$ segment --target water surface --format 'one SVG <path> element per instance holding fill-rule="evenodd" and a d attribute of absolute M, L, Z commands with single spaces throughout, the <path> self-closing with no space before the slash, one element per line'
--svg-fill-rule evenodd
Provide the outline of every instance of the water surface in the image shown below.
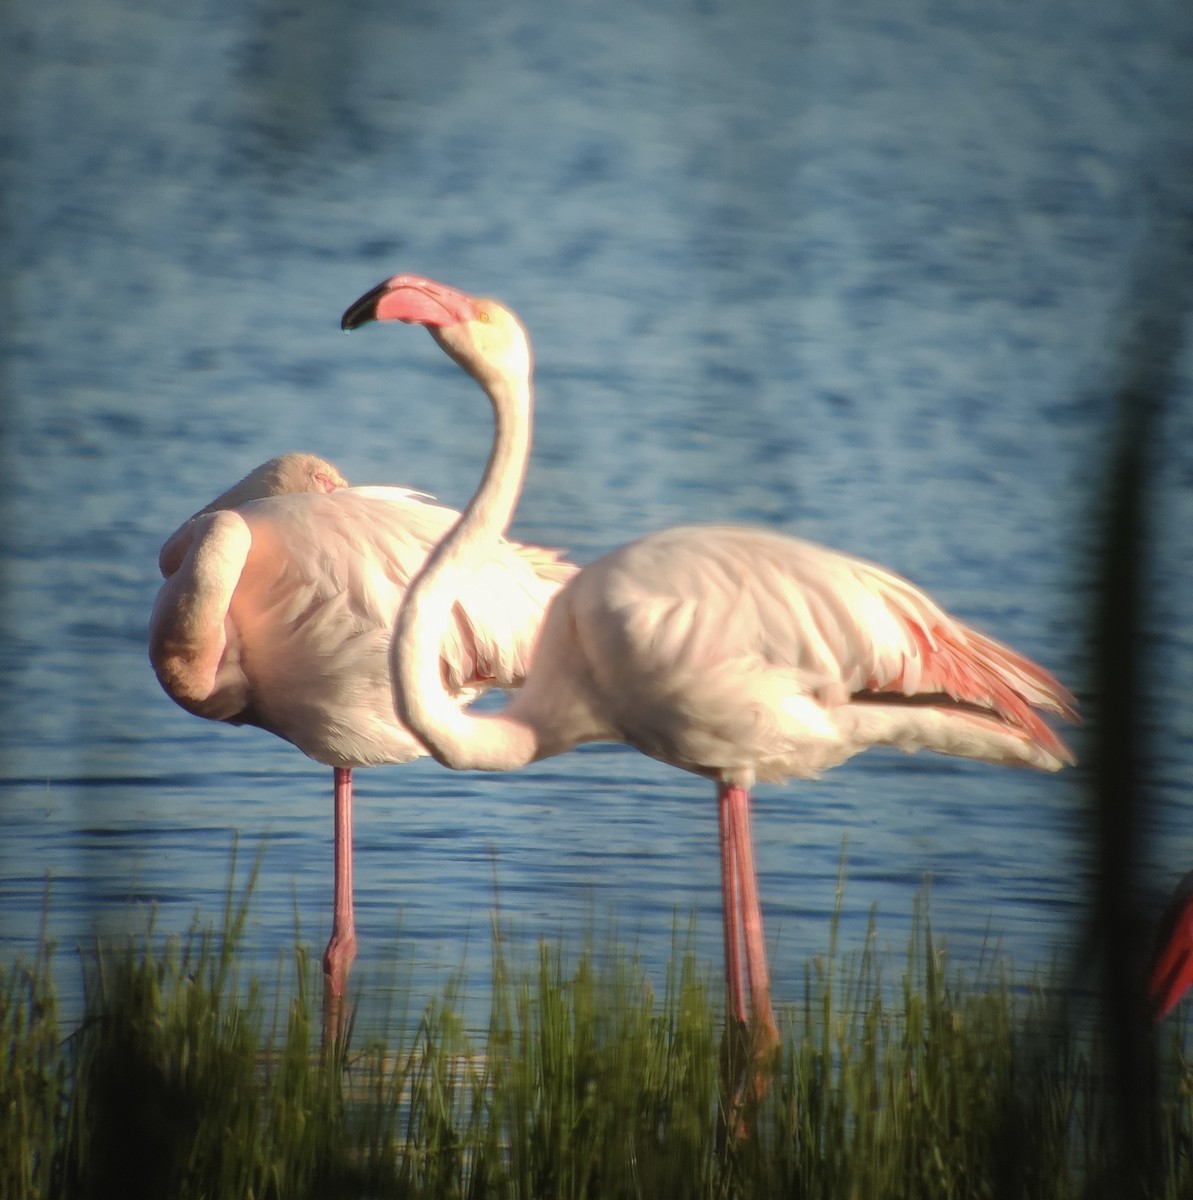
<path fill-rule="evenodd" d="M 328 929 L 331 876 L 330 773 L 267 734 L 197 721 L 164 698 L 144 657 L 159 543 L 185 517 L 266 456 L 297 447 L 330 456 L 354 482 L 401 482 L 460 505 L 479 478 L 490 435 L 487 405 L 423 333 L 401 328 L 339 334 L 340 310 L 377 280 L 401 268 L 502 297 L 523 316 L 535 340 L 540 382 L 535 456 L 514 532 L 587 560 L 625 539 L 678 520 L 756 521 L 876 558 L 926 586 L 948 607 L 1046 664 L 1080 692 L 1090 678 L 1086 619 L 1120 342 L 1134 315 L 1129 284 L 1148 234 L 1187 209 L 1190 11 L 1180 3 L 888 4 L 505 4 L 195 4 L 170 15 L 133 2 L 15 4 L 0 55 L 4 240 L 0 249 L 3 539 L 0 945 L 8 957 L 34 946 L 48 877 L 51 931 L 64 949 L 154 909 L 165 932 L 220 912 L 234 834 L 242 838 L 241 870 L 265 838 L 249 948 L 267 965 L 298 934 L 319 951 Z M 529 935 L 577 936 L 611 919 L 657 970 L 690 912 L 707 962 L 720 956 L 715 816 L 710 786 L 619 747 L 592 747 L 505 778 L 452 774 L 425 762 L 358 773 L 359 980 L 390 978 L 400 942 L 417 995 L 468 956 L 482 976 L 496 878 L 503 912 Z M 969 963 L 992 938 L 1026 969 L 1070 945 L 1087 877 L 1085 780 L 875 752 L 813 783 L 759 789 L 755 827 L 778 996 L 797 999 L 807 955 L 824 949 L 843 837 L 849 837 L 843 940 L 858 946 L 872 904 L 885 939 L 900 944 L 916 893 L 930 877 L 935 930 Z M 1157 797 L 1156 892 L 1191 865 L 1193 458 L 1187 373 L 1153 463 L 1158 535 L 1152 558 L 1147 769 Z"/>

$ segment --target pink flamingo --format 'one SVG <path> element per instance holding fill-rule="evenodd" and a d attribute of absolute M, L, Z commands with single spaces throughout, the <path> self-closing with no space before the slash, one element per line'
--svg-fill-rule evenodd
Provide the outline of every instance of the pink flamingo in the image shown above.
<path fill-rule="evenodd" d="M 352 768 L 409 761 L 427 752 L 395 715 L 389 642 L 408 582 L 460 514 L 398 487 L 349 487 L 334 466 L 310 454 L 287 454 L 264 463 L 182 525 L 161 548 L 160 567 L 165 580 L 152 610 L 149 655 L 162 687 L 179 705 L 200 717 L 267 729 L 334 770 L 335 873 L 333 930 L 323 958 L 326 1029 L 337 1029 L 339 1003 L 356 950 L 352 873 Z M 462 704 L 490 687 L 517 687 L 525 676 L 544 606 L 575 569 L 551 551 L 496 539 L 476 558 L 476 574 L 464 583 L 437 649 L 436 689 Z"/>
<path fill-rule="evenodd" d="M 1185 875 L 1177 886 L 1161 918 L 1159 929 L 1157 951 L 1154 957 L 1150 986 L 1150 993 L 1155 1019 L 1160 1021 L 1171 1012 L 1193 985 L 1193 870 Z"/>
<path fill-rule="evenodd" d="M 477 299 L 423 277 L 398 274 L 350 305 L 341 326 L 351 330 L 371 320 L 420 323 L 485 392 L 495 413 L 493 448 L 482 481 L 461 518 L 409 585 L 394 636 L 395 693 L 399 714 L 440 762 L 453 769 L 509 770 L 593 740 L 628 743 L 651 757 L 714 780 L 718 796 L 727 996 L 732 1021 L 757 1058 L 777 1046 L 749 821 L 749 792 L 756 781 L 812 776 L 875 744 L 1056 771 L 1074 758 L 1036 710 L 1074 717 L 1074 699 L 1051 675 L 1022 655 L 958 622 L 909 582 L 869 562 L 765 529 L 716 525 L 671 528 L 626 544 L 585 567 L 553 599 L 543 623 L 531 673 L 502 712 L 463 712 L 442 685 L 436 649 L 462 587 L 508 526 L 521 491 L 531 441 L 532 361 L 527 335 L 514 315 L 495 301 Z"/>

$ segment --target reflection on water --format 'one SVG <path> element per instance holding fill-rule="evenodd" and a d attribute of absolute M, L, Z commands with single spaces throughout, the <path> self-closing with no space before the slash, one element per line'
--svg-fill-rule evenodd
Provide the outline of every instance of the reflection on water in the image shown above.
<path fill-rule="evenodd" d="M 916 3 L 870 15 L 802 5 L 605 6 L 548 16 L 526 5 L 272 6 L 156 14 L 126 2 L 21 9 L 0 55 L 0 99 L 20 118 L 0 148 L 5 174 L 0 391 L 3 518 L 0 943 L 7 953 L 31 949 L 51 878 L 50 928 L 62 948 L 127 922 L 132 897 L 167 931 L 220 912 L 236 830 L 243 869 L 265 839 L 249 948 L 269 966 L 297 931 L 318 950 L 326 937 L 331 887 L 331 774 L 265 734 L 201 723 L 168 703 L 148 670 L 143 643 L 161 539 L 187 514 L 268 455 L 298 447 L 328 455 L 355 481 L 404 482 L 457 505 L 468 497 L 489 445 L 488 409 L 421 333 L 345 339 L 335 325 L 343 305 L 393 269 L 414 269 L 507 299 L 525 318 L 537 345 L 540 403 L 535 457 L 515 533 L 589 559 L 616 542 L 679 519 L 753 520 L 886 561 L 1081 688 L 1089 551 L 1107 425 L 1104 380 L 1121 320 L 1122 279 L 1148 213 L 1172 200 L 1163 183 L 1193 86 L 1177 55 L 1192 18 L 1182 5 L 1128 12 L 1123 2 L 955 13 Z M 361 978 L 388 978 L 400 930 L 417 986 L 470 956 L 482 978 L 496 878 L 504 911 L 528 934 L 574 933 L 609 916 L 653 964 L 669 953 L 673 918 L 695 912 L 701 954 L 719 958 L 715 817 L 710 787 L 617 747 L 592 747 L 509 778 L 453 775 L 427 762 L 360 773 L 357 830 Z M 966 960 L 991 936 L 1026 966 L 1045 960 L 1079 911 L 1083 865 L 1081 772 L 1057 778 L 877 753 L 813 783 L 759 791 L 756 827 L 778 995 L 797 994 L 807 953 L 824 949 L 843 837 L 849 835 L 843 939 L 859 942 L 873 903 L 883 936 L 900 945 L 916 891 L 930 875 L 935 929 Z M 1154 781 L 1163 804 L 1158 888 L 1193 862 L 1183 807 L 1190 773 L 1192 463 L 1188 404 L 1175 406 L 1156 471 L 1163 511 L 1155 580 Z"/>

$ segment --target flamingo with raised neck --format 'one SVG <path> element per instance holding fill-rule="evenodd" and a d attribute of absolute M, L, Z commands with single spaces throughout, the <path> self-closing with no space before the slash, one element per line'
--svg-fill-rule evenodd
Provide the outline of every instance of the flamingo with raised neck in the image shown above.
<path fill-rule="evenodd" d="M 435 651 L 462 585 L 478 559 L 508 528 L 519 497 L 530 451 L 533 404 L 532 357 L 527 333 L 509 308 L 416 275 L 396 275 L 349 306 L 341 326 L 351 330 L 373 320 L 423 324 L 444 351 L 478 383 L 494 409 L 494 442 L 480 485 L 459 521 L 433 552 L 406 592 L 393 645 L 397 712 L 440 762 L 453 769 L 510 770 L 594 740 L 627 743 L 654 758 L 714 780 L 718 797 L 728 1013 L 759 1059 L 777 1045 L 749 820 L 749 794 L 756 781 L 812 777 L 873 745 L 884 745 L 1054 771 L 1074 758 L 1040 713 L 1076 718 L 1073 697 L 1048 672 L 1022 655 L 954 619 L 911 582 L 866 561 L 767 529 L 727 525 L 679 526 L 629 542 L 580 570 L 551 601 L 524 688 L 499 712 L 460 710 L 442 686 Z"/>

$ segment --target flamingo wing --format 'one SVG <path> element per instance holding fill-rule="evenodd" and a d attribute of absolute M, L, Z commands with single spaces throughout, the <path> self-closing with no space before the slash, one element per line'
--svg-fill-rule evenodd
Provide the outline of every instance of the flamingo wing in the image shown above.
<path fill-rule="evenodd" d="M 236 512 L 214 512 L 192 518 L 165 543 L 159 561 L 166 578 L 156 598 L 150 619 L 149 655 L 162 686 L 178 704 L 197 715 L 216 720 L 236 720 L 248 700 L 248 683 L 242 670 L 239 639 L 228 619 L 229 607 L 251 551 L 252 537 L 246 523 Z"/>
<path fill-rule="evenodd" d="M 520 687 L 528 675 L 544 611 L 562 584 L 578 570 L 553 551 L 502 541 L 463 579 L 441 650 L 444 678 L 449 690 L 460 691 L 477 682 L 504 688 Z"/>
<path fill-rule="evenodd" d="M 565 594 L 596 692 L 616 698 L 624 739 L 667 761 L 708 774 L 747 763 L 769 778 L 814 773 L 879 740 L 912 749 L 918 744 L 979 757 L 960 743 L 944 745 L 932 727 L 946 707 L 954 724 L 996 726 L 1039 752 L 1038 766 L 1071 759 L 1068 751 L 1034 709 L 1072 716 L 1072 698 L 1049 674 L 1008 648 L 962 625 L 907 581 L 864 560 L 767 530 L 732 526 L 688 526 L 649 535 L 591 564 Z"/>
<path fill-rule="evenodd" d="M 253 549 L 229 608 L 241 662 L 253 699 L 239 719 L 264 727 L 292 742 L 310 756 L 334 766 L 403 761 L 424 752 L 395 715 L 389 651 L 395 620 L 411 578 L 459 514 L 402 488 L 364 487 L 265 498 L 240 507 L 239 513 L 252 534 Z M 543 609 L 570 568 L 550 553 L 502 541 L 466 584 L 440 647 L 444 685 L 463 702 L 491 686 L 517 687 L 525 675 Z"/>

